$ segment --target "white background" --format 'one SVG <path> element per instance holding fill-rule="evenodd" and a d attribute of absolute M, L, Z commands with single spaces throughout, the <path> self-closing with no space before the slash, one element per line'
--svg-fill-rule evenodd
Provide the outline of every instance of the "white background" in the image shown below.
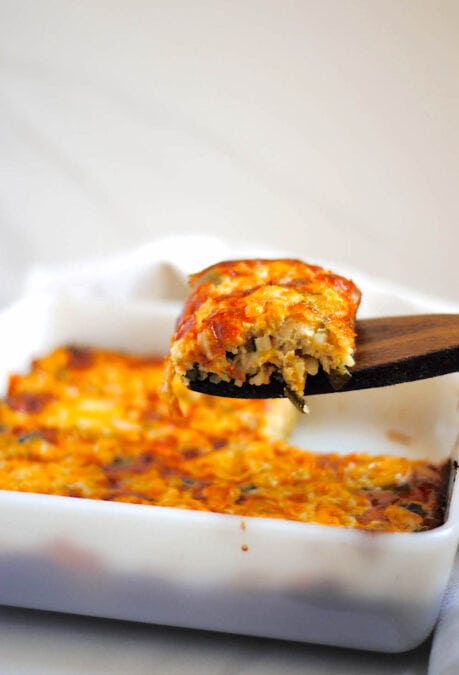
<path fill-rule="evenodd" d="M 384 277 L 447 300 L 458 301 L 459 191 L 459 3 L 455 0 L 180 0 L 28 0 L 0 0 L 0 304 L 18 296 L 26 272 L 33 263 L 72 261 L 128 248 L 168 233 L 201 232 L 291 249 L 310 262 L 329 259 Z M 46 615 L 4 609 L 0 634 L 0 672 L 11 673 L 322 673 L 424 673 L 428 649 L 403 657 L 377 657 L 326 649 Z"/>
<path fill-rule="evenodd" d="M 455 0 L 199 0 L 78 0 L 2 0 L 0 7 L 0 157 L 1 294 L 14 294 L 18 276 L 32 260 L 67 260 L 141 243 L 163 232 L 204 231 L 292 246 L 311 262 L 325 256 L 442 296 L 457 296 L 457 255 L 459 212 L 459 3 Z"/>

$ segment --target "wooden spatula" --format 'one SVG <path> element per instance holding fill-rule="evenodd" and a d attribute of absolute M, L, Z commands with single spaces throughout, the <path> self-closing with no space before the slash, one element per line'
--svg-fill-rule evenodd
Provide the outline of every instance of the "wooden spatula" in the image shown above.
<path fill-rule="evenodd" d="M 357 339 L 356 344 L 355 363 L 349 380 L 340 386 L 335 381 L 333 387 L 326 374 L 322 370 L 315 376 L 308 376 L 305 392 L 305 396 L 380 387 L 411 381 L 430 378 L 459 370 L 459 314 L 428 314 L 426 315 L 400 316 L 358 320 L 356 324 Z M 285 397 L 285 383 L 280 375 L 274 375 L 268 385 L 252 385 L 245 383 L 241 387 L 225 382 L 214 383 L 209 380 L 196 380 L 189 384 L 190 389 L 212 395 L 236 398 L 274 398 Z"/>

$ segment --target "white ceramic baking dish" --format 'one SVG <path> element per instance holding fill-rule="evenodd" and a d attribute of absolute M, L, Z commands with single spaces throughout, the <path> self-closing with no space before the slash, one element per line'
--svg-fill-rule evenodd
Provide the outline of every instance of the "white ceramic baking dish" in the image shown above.
<path fill-rule="evenodd" d="M 411 534 L 376 533 L 270 519 L 248 518 L 167 508 L 0 491 L 0 603 L 10 605 L 180 626 L 394 652 L 410 649 L 425 639 L 433 628 L 452 565 L 459 529 L 459 496 L 453 488 L 446 522 L 434 531 Z M 458 379 L 454 374 L 440 378 L 383 389 L 310 398 L 311 412 L 294 432 L 294 442 L 316 451 L 345 451 L 385 452 L 439 460 L 456 455 Z M 141 352 L 165 353 L 179 306 L 171 302 L 129 303 L 42 296 L 23 300 L 0 314 L 0 378 L 4 388 L 8 372 L 26 370 L 32 358 L 62 343 L 90 344 Z M 394 311 L 429 311 L 428 305 L 402 306 L 395 296 L 374 295 L 373 312 L 387 313 L 388 303 Z"/>

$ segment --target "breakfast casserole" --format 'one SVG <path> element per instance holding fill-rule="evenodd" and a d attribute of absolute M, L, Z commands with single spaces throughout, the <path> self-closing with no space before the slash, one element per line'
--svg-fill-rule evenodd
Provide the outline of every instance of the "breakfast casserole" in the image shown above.
<path fill-rule="evenodd" d="M 292 259 L 249 259 L 220 262 L 190 277 L 190 292 L 172 339 L 164 387 L 171 403 L 176 407 L 171 384 L 177 372 L 186 383 L 207 379 L 214 383 L 230 382 L 239 387 L 245 383 L 257 386 L 269 384 L 272 379 L 282 380 L 285 386 L 284 394 L 304 412 L 307 408 L 304 397 L 307 376 L 316 376 L 320 368 L 328 374 L 331 384 L 337 388 L 345 382 L 354 363 L 355 334 L 354 329 L 355 314 L 360 300 L 360 292 L 353 282 L 321 267 Z"/>
<path fill-rule="evenodd" d="M 34 360 L 29 373 L 10 376 L 7 395 L 0 405 L 0 489 L 161 506 L 316 523 L 390 532 L 416 532 L 433 528 L 443 523 L 445 494 L 449 468 L 448 461 L 437 465 L 424 461 L 382 455 L 313 453 L 289 444 L 287 438 L 295 422 L 296 410 L 284 399 L 240 400 L 211 397 L 191 391 L 176 379 L 173 385 L 183 413 L 179 417 L 171 414 L 159 391 L 164 372 L 164 359 L 82 347 L 62 347 L 45 356 Z"/>

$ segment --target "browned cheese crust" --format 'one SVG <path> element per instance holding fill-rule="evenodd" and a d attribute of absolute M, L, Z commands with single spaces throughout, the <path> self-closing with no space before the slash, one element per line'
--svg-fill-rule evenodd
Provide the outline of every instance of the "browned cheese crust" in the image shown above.
<path fill-rule="evenodd" d="M 303 397 L 307 375 L 314 376 L 320 367 L 333 378 L 346 377 L 354 362 L 355 334 L 354 329 L 355 315 L 360 299 L 360 292 L 353 282 L 328 270 L 293 259 L 253 259 L 220 262 L 190 277 L 190 292 L 172 340 L 165 388 L 170 394 L 174 373 L 187 380 L 209 378 L 212 382 L 225 381 L 240 385 L 246 382 L 253 385 L 268 384 L 272 376 L 281 376 L 286 385 L 287 393 L 300 401 Z"/>
<path fill-rule="evenodd" d="M 172 418 L 158 391 L 163 372 L 162 358 L 129 355 L 95 349 L 64 347 L 34 361 L 30 373 L 12 376 L 5 401 L 0 401 L 0 489 L 233 514 L 243 517 L 255 516 L 395 532 L 408 532 L 429 529 L 442 523 L 444 490 L 449 465 L 434 466 L 430 463 L 389 456 L 318 454 L 289 445 L 285 439 L 291 426 L 294 409 L 286 400 L 236 400 L 200 395 L 176 383 L 183 414 Z"/>

